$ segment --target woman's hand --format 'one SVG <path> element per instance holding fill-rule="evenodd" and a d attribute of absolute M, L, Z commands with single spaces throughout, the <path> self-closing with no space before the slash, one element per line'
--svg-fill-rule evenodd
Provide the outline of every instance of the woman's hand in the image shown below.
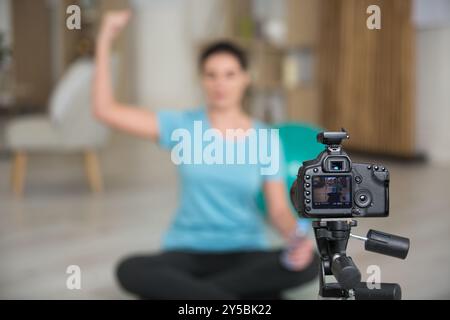
<path fill-rule="evenodd" d="M 300 239 L 294 237 L 288 245 L 289 250 L 287 254 L 287 258 L 289 261 L 290 268 L 295 271 L 300 271 L 304 269 L 312 262 L 314 254 L 314 245 L 312 241 L 308 238 L 304 238 Z"/>
<path fill-rule="evenodd" d="M 268 181 L 264 183 L 264 192 L 269 211 L 270 219 L 272 223 L 286 240 L 288 242 L 287 247 L 287 258 L 290 269 L 298 271 L 302 270 L 312 262 L 314 255 L 314 244 L 309 238 L 305 237 L 300 238 L 296 235 L 297 225 L 297 220 L 291 212 L 286 197 L 286 191 L 284 181 Z"/>
<path fill-rule="evenodd" d="M 110 11 L 105 14 L 105 15 L 102 21 L 99 34 L 99 41 L 105 41 L 110 42 L 115 39 L 120 32 L 124 29 L 128 22 L 131 16 L 131 11 L 128 9 L 124 10 Z"/>

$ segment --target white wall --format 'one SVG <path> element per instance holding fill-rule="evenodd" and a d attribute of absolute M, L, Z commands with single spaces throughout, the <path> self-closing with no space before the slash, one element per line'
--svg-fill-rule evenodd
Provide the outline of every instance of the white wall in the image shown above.
<path fill-rule="evenodd" d="M 188 3 L 188 15 L 189 23 L 188 30 L 190 30 L 192 40 L 199 42 L 204 41 L 212 38 L 221 37 L 224 33 L 226 29 L 228 21 L 224 12 L 226 9 L 226 3 L 222 0 L 183 0 Z"/>
<path fill-rule="evenodd" d="M 419 151 L 423 151 L 429 156 L 430 160 L 437 162 L 450 162 L 450 27 L 444 28 L 432 28 L 424 30 L 419 30 L 417 36 L 417 97 L 416 103 L 417 111 L 417 146 Z"/>
<path fill-rule="evenodd" d="M 417 67 L 416 100 L 417 150 L 426 154 L 431 161 L 441 163 L 450 163 L 450 0 L 415 0 L 414 18 L 417 29 Z"/>
<path fill-rule="evenodd" d="M 10 0 L 0 0 L 0 32 L 5 34 L 6 36 L 6 42 L 9 46 L 11 39 L 12 35 L 11 14 L 11 9 Z"/>
<path fill-rule="evenodd" d="M 139 0 L 132 0 L 133 16 L 131 31 L 133 37 L 132 60 L 135 75 L 134 80 L 136 103 L 155 109 L 166 107 L 173 108 L 181 108 L 192 107 L 200 102 L 195 62 L 196 60 L 190 36 L 188 9 L 189 2 L 184 0 L 155 0 L 151 1 Z"/>
<path fill-rule="evenodd" d="M 423 29 L 441 27 L 450 25 L 450 0 L 413 0 L 413 18 L 414 22 L 419 29 Z"/>

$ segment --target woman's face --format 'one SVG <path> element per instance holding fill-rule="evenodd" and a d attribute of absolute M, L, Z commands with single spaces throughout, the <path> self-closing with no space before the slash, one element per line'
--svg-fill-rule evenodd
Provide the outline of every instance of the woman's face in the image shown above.
<path fill-rule="evenodd" d="M 228 53 L 216 53 L 207 58 L 204 62 L 202 73 L 202 82 L 206 97 L 209 106 L 222 109 L 240 106 L 246 89 L 249 84 L 249 78 L 248 74 L 241 66 L 237 58 Z"/>

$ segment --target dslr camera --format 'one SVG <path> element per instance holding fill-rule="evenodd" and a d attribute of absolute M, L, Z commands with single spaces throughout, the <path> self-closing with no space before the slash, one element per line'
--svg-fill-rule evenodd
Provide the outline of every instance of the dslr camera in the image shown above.
<path fill-rule="evenodd" d="M 301 217 L 312 218 L 312 225 L 321 261 L 320 266 L 319 297 L 326 299 L 383 299 L 394 300 L 401 299 L 401 287 L 395 283 L 379 283 L 369 287 L 366 282 L 361 282 L 361 274 L 353 260 L 346 252 L 347 244 L 350 237 L 364 241 L 366 250 L 402 259 L 406 258 L 410 245 L 409 239 L 396 235 L 370 229 L 365 237 L 352 234 L 351 229 L 357 226 L 357 221 L 352 218 L 365 217 L 386 217 L 389 213 L 389 172 L 384 166 L 367 163 L 353 163 L 341 146 L 342 140 L 350 138 L 343 128 L 341 132 L 323 132 L 317 135 L 317 140 L 325 145 L 325 149 L 314 160 L 304 161 L 292 186 L 290 192 L 291 202 Z M 326 276 L 334 276 L 336 283 L 327 283 Z"/>
<path fill-rule="evenodd" d="M 326 149 L 318 155 L 316 159 L 303 162 L 303 166 L 299 167 L 298 177 L 292 186 L 290 194 L 292 202 L 297 212 L 307 218 L 335 218 L 358 217 L 386 217 L 389 213 L 389 172 L 385 167 L 377 164 L 353 163 L 341 146 L 342 140 L 350 138 L 346 132 L 321 132 L 317 138 L 320 143 L 326 145 Z"/>

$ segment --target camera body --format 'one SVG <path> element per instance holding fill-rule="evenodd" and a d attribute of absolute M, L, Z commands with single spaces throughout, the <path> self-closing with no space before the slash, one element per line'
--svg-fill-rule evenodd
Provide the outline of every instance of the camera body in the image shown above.
<path fill-rule="evenodd" d="M 318 155 L 316 159 L 303 162 L 298 172 L 297 178 L 290 190 L 291 200 L 297 212 L 302 216 L 308 218 L 336 218 L 359 217 L 385 217 L 389 215 L 389 171 L 381 165 L 360 163 L 352 163 L 351 158 L 342 150 L 341 141 L 348 138 L 347 132 L 342 132 L 322 132 L 317 137 L 318 141 L 326 145 L 326 149 Z"/>

